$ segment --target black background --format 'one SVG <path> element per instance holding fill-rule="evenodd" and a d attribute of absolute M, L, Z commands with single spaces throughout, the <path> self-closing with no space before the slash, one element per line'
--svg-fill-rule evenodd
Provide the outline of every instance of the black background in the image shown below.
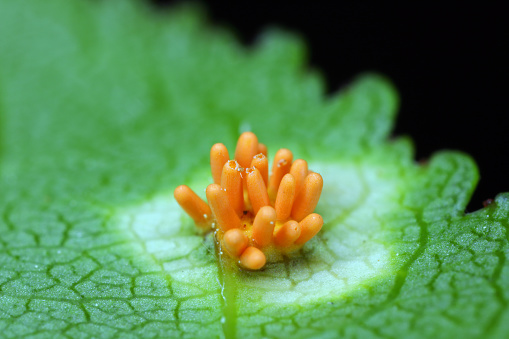
<path fill-rule="evenodd" d="M 214 24 L 229 27 L 235 31 L 240 41 L 249 45 L 265 27 L 276 26 L 301 34 L 309 47 L 309 62 L 311 67 L 319 69 L 325 77 L 330 92 L 334 92 L 360 73 L 367 71 L 375 71 L 386 75 L 394 82 L 400 94 L 401 104 L 394 135 L 410 135 L 415 141 L 417 160 L 425 159 L 439 149 L 453 149 L 465 152 L 473 156 L 479 167 L 482 179 L 467 210 L 472 211 L 481 207 L 484 200 L 495 197 L 496 193 L 509 191 L 509 130 L 507 105 L 509 73 L 509 54 L 505 49 L 509 48 L 509 23 L 501 6 L 447 5 L 413 4 L 400 7 L 393 7 L 383 4 L 319 2 L 305 3 L 239 2 L 215 2 L 204 4 Z M 164 10 L 176 1 L 152 0 L 158 10 Z"/>

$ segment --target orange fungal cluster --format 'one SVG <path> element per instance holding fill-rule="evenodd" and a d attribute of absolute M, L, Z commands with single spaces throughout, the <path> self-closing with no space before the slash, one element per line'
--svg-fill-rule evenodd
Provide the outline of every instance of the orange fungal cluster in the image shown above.
<path fill-rule="evenodd" d="M 267 255 L 275 251 L 288 253 L 301 247 L 319 232 L 324 222 L 320 215 L 313 212 L 318 202 L 323 186 L 323 181 L 321 175 L 308 170 L 307 161 L 300 159 L 293 161 L 293 153 L 287 149 L 280 149 L 275 156 L 270 177 L 266 145 L 259 143 L 255 133 L 245 132 L 239 137 L 233 160 L 230 160 L 227 148 L 221 143 L 213 145 L 210 152 L 210 164 L 214 183 L 209 185 L 206 190 L 207 204 L 187 186 L 183 185 L 176 188 L 174 194 L 176 200 L 188 215 L 194 220 L 196 225 L 206 231 L 215 229 L 216 239 L 222 248 L 243 267 L 250 270 L 259 270 L 266 264 Z"/>

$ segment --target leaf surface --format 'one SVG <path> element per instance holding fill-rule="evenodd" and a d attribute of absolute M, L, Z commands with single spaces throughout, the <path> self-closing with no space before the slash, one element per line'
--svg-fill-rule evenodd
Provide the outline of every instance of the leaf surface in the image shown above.
<path fill-rule="evenodd" d="M 321 76 L 305 70 L 305 50 L 299 39 L 282 31 L 267 31 L 251 49 L 240 46 L 229 32 L 208 26 L 199 8 L 181 7 L 167 14 L 156 13 L 135 1 L 0 1 L 0 329 L 5 337 L 287 337 L 499 337 L 508 331 L 508 228 L 509 196 L 504 193 L 485 209 L 465 215 L 464 210 L 478 180 L 477 168 L 468 156 L 454 152 L 438 152 L 425 165 L 413 162 L 413 147 L 407 138 L 389 139 L 399 100 L 388 80 L 376 75 L 363 75 L 332 97 L 325 97 Z M 278 147 L 288 147 L 324 177 L 325 185 L 318 211 L 327 221 L 321 234 L 295 255 L 278 259 L 259 272 L 240 272 L 217 253 L 211 236 L 201 236 L 173 199 L 172 189 L 184 182 L 200 193 L 209 181 L 207 154 L 212 143 L 223 142 L 232 150 L 237 136 L 246 129 L 254 130 L 273 155 Z"/>

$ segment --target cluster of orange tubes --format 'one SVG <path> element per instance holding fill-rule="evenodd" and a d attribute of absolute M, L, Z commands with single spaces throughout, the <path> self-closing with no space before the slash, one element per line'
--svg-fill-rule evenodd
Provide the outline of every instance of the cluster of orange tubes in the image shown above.
<path fill-rule="evenodd" d="M 216 239 L 220 245 L 230 256 L 238 260 L 239 264 L 249 270 L 260 270 L 267 262 L 267 255 L 275 251 L 287 253 L 298 249 L 318 233 L 323 225 L 323 220 L 320 215 L 313 212 L 318 202 L 323 186 L 323 180 L 319 174 L 309 171 L 306 160 L 299 159 L 293 162 L 293 153 L 287 149 L 280 149 L 275 156 L 270 177 L 268 169 L 267 147 L 258 141 L 256 135 L 250 132 L 245 132 L 239 137 L 235 153 L 234 160 L 230 160 L 227 149 L 221 142 L 212 146 L 210 153 L 210 162 L 214 184 L 209 185 L 206 190 L 208 204 L 195 194 L 188 186 L 182 185 L 176 188 L 174 194 L 176 200 L 189 216 L 193 218 L 197 226 L 206 231 L 215 229 Z"/>

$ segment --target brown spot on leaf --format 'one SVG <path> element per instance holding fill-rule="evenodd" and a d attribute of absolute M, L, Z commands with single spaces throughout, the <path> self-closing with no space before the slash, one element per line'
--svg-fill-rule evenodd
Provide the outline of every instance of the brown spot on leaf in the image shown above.
<path fill-rule="evenodd" d="M 493 204 L 494 200 L 492 199 L 488 199 L 484 201 L 483 202 L 483 206 L 486 207 L 492 204 Z"/>

